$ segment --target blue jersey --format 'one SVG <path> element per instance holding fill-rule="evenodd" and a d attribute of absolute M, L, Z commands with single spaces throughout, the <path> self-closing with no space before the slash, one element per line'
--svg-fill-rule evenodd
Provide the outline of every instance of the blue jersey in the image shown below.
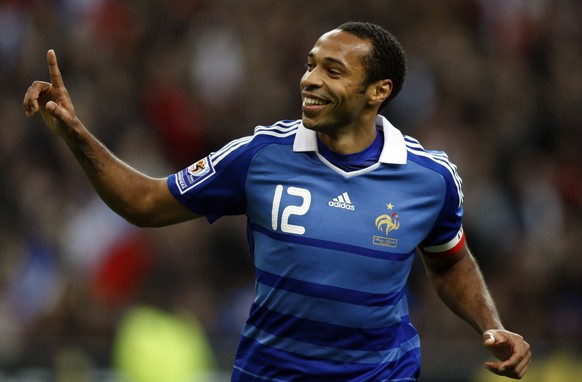
<path fill-rule="evenodd" d="M 253 135 L 233 141 L 205 158 L 168 178 L 169 188 L 179 201 L 211 222 L 224 215 L 247 214 L 250 246 L 254 258 L 256 275 L 256 296 L 242 333 L 233 371 L 233 381 L 413 381 L 418 378 L 420 367 L 420 344 L 417 332 L 410 322 L 405 288 L 416 248 L 420 246 L 435 257 L 446 256 L 463 242 L 461 181 L 445 153 L 427 151 L 414 139 L 404 136 L 383 117 L 378 116 L 377 125 L 385 138 L 378 162 L 370 166 L 350 172 L 334 165 L 319 153 L 316 133 L 303 127 L 301 121 L 282 121 L 270 126 L 258 126 Z"/>

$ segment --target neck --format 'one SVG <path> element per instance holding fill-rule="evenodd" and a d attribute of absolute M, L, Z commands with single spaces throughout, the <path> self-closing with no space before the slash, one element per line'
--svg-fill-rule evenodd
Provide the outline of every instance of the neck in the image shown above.
<path fill-rule="evenodd" d="M 329 133 L 318 132 L 317 134 L 322 143 L 324 144 L 333 152 L 341 155 L 357 153 L 362 151 L 371 145 L 377 134 L 376 128 L 374 119 L 373 123 L 365 125 L 360 128 L 355 128 L 345 129 L 345 131 L 336 131 Z"/>

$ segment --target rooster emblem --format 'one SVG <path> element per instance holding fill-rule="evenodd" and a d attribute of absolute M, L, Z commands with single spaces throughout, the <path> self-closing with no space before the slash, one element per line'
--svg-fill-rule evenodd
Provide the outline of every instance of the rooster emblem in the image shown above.
<path fill-rule="evenodd" d="M 376 218 L 375 224 L 379 231 L 385 232 L 386 236 L 388 236 L 390 231 L 394 231 L 399 229 L 400 225 L 400 220 L 396 212 L 395 212 L 390 215 L 386 214 L 381 215 Z"/>

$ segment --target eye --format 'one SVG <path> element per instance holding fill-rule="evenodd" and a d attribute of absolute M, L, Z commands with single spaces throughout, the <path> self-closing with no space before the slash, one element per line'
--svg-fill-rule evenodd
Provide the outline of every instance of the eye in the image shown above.
<path fill-rule="evenodd" d="M 314 64 L 310 62 L 308 62 L 304 65 L 306 70 L 309 71 L 313 70 L 314 66 Z"/>
<path fill-rule="evenodd" d="M 338 68 L 333 66 L 328 66 L 330 67 L 326 68 L 326 72 L 329 77 L 333 79 L 338 79 L 343 76 L 344 72 L 344 71 Z"/>

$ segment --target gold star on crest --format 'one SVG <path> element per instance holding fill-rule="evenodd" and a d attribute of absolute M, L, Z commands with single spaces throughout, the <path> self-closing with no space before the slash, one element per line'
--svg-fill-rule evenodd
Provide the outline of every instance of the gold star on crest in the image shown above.
<path fill-rule="evenodd" d="M 391 202 L 387 204 L 388 211 L 389 210 L 393 210 L 394 206 Z"/>

